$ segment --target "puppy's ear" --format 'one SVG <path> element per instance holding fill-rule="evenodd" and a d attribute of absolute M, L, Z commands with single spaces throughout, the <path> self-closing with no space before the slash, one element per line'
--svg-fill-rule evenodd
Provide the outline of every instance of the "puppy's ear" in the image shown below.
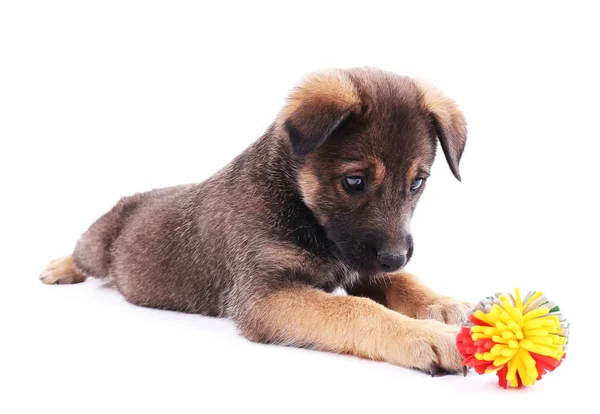
<path fill-rule="evenodd" d="M 340 71 L 328 71 L 310 75 L 297 87 L 291 91 L 286 104 L 279 117 L 279 124 L 283 126 L 289 138 L 293 153 L 299 156 L 304 156 L 314 151 L 330 137 L 337 128 L 354 113 L 359 113 L 361 104 L 356 88 L 348 76 Z"/>
<path fill-rule="evenodd" d="M 457 180 L 461 181 L 459 166 L 462 155 L 466 144 L 467 136 L 467 129 L 465 117 L 458 108 L 455 101 L 446 96 L 438 89 L 424 82 L 418 82 L 423 95 L 423 104 L 425 108 L 431 115 L 434 127 L 444 153 L 446 159 L 452 172 Z"/>

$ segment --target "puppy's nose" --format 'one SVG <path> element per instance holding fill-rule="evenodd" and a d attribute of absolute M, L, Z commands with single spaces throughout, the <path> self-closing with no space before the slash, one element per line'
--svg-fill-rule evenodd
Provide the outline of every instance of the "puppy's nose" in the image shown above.
<path fill-rule="evenodd" d="M 403 267 L 406 263 L 406 254 L 401 253 L 385 252 L 380 252 L 377 256 L 380 266 L 381 270 L 385 272 L 392 272 L 397 270 Z"/>

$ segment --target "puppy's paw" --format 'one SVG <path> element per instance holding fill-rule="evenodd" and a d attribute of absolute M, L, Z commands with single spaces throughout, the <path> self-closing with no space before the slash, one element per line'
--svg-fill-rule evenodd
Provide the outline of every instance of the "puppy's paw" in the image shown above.
<path fill-rule="evenodd" d="M 457 300 L 453 298 L 444 296 L 440 296 L 428 304 L 421 307 L 416 314 L 417 319 L 431 319 L 451 325 L 459 325 L 465 321 L 466 321 L 469 311 L 475 306 L 471 303 Z"/>
<path fill-rule="evenodd" d="M 86 277 L 75 268 L 72 257 L 68 256 L 50 262 L 44 271 L 40 275 L 40 280 L 45 284 L 70 284 L 83 282 Z"/>
<path fill-rule="evenodd" d="M 445 373 L 452 374 L 462 374 L 466 376 L 468 368 L 462 365 L 462 358 L 456 347 L 456 337 L 459 331 L 459 327 L 445 324 L 437 321 L 429 320 L 418 321 L 418 325 L 412 329 L 406 340 L 405 349 L 405 365 L 425 372 L 434 376 Z"/>

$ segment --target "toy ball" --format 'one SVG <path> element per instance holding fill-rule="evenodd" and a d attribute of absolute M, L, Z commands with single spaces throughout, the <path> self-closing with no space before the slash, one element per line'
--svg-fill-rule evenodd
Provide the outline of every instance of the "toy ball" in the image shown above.
<path fill-rule="evenodd" d="M 563 317 L 560 308 L 540 291 L 531 291 L 522 298 L 517 288 L 514 294 L 497 293 L 491 297 L 487 297 L 476 304 L 468 316 L 468 320 L 462 325 L 456 340 L 457 348 L 463 358 L 463 365 L 471 367 L 479 374 L 497 373 L 499 385 L 504 388 L 519 388 L 523 386 L 532 386 L 548 372 L 554 371 L 565 360 L 568 341 L 569 325 Z"/>

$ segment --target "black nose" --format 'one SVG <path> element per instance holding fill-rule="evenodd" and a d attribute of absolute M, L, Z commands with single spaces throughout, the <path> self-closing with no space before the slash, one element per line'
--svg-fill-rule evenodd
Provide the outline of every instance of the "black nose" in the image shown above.
<path fill-rule="evenodd" d="M 386 252 L 382 252 L 377 255 L 381 270 L 385 272 L 392 272 L 398 270 L 406 264 L 406 255 L 402 254 Z"/>

